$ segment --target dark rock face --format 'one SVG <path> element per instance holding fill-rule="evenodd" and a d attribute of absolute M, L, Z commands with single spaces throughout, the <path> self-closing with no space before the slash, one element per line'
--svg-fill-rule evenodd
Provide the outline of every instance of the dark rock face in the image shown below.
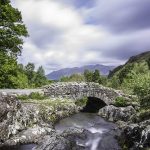
<path fill-rule="evenodd" d="M 140 149 L 149 148 L 150 146 L 150 120 L 149 120 L 142 122 L 138 124 L 130 124 L 125 127 L 122 134 L 123 140 L 123 144 L 127 146 L 129 148 L 131 148 L 135 150 Z"/>

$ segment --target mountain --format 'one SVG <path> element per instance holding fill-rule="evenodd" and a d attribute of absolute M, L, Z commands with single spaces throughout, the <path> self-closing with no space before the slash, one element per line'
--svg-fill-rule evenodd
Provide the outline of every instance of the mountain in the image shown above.
<path fill-rule="evenodd" d="M 112 66 L 108 66 L 97 64 L 95 65 L 88 65 L 80 67 L 66 68 L 61 69 L 57 71 L 54 71 L 47 75 L 47 78 L 53 80 L 58 80 L 63 76 L 69 76 L 73 74 L 80 73 L 80 74 L 84 73 L 84 70 L 87 69 L 91 71 L 95 71 L 93 70 L 98 69 L 102 75 L 108 75 L 110 70 L 112 70 L 116 67 Z"/>

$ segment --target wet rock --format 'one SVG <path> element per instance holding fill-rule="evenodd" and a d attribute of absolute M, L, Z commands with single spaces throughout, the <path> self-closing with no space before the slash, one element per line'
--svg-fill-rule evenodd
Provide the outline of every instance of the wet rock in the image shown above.
<path fill-rule="evenodd" d="M 100 109 L 98 115 L 99 115 L 107 119 L 107 120 L 116 122 L 117 121 L 129 121 L 130 117 L 137 112 L 135 110 L 132 106 L 122 107 L 116 107 L 112 105 L 108 105 L 110 106 L 105 106 L 104 108 Z"/>
<path fill-rule="evenodd" d="M 38 143 L 38 146 L 35 147 L 34 150 L 75 150 L 80 149 L 78 145 L 77 147 L 76 140 L 82 133 L 84 131 L 81 129 L 70 129 L 68 130 L 67 130 L 62 133 L 57 133 L 55 132 L 51 135 L 47 135 L 42 138 Z"/>
<path fill-rule="evenodd" d="M 125 127 L 124 127 L 122 135 L 122 137 L 124 141 L 123 140 L 123 145 L 125 145 L 129 148 L 134 150 L 148 148 L 150 147 L 150 120 L 148 120 L 143 122 L 142 122 L 138 124 L 130 124 Z"/>
<path fill-rule="evenodd" d="M 111 150 L 109 149 L 116 150 L 121 150 L 121 148 L 118 143 L 118 140 L 117 140 L 119 137 L 121 132 L 119 131 L 121 130 L 116 129 L 118 130 L 112 130 L 108 132 L 103 135 L 101 140 L 98 146 L 98 149 L 103 150 Z M 108 143 L 109 140 L 109 145 Z"/>

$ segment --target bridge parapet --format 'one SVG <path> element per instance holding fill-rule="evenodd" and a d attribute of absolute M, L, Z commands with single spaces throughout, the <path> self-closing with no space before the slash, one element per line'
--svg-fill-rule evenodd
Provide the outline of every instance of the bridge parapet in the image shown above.
<path fill-rule="evenodd" d="M 53 97 L 59 97 L 73 99 L 80 99 L 84 97 L 96 97 L 102 100 L 107 104 L 109 105 L 109 104 L 113 103 L 116 98 L 116 97 L 120 96 L 124 96 L 124 94 L 122 92 L 115 90 L 111 88 L 105 87 L 96 83 L 90 82 L 83 82 L 79 83 L 75 82 L 58 82 L 56 83 L 55 83 L 48 85 L 44 87 L 44 93 L 46 96 Z"/>

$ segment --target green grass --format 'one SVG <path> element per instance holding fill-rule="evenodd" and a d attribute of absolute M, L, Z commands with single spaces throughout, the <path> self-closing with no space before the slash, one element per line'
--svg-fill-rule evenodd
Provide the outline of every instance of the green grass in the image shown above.
<path fill-rule="evenodd" d="M 39 100 L 43 100 L 49 97 L 43 96 L 45 95 L 37 92 L 32 92 L 31 94 L 27 95 L 18 95 L 17 98 L 21 100 L 27 100 L 34 99 Z"/>

